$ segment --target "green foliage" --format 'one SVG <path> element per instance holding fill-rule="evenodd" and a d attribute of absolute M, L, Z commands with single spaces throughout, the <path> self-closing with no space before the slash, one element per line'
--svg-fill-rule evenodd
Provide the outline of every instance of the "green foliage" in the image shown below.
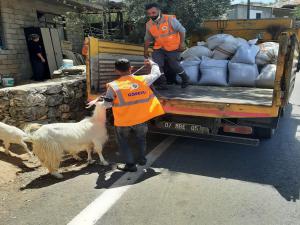
<path fill-rule="evenodd" d="M 299 6 L 297 7 L 296 7 L 293 13 L 293 17 L 297 19 L 300 19 L 300 6 Z"/>

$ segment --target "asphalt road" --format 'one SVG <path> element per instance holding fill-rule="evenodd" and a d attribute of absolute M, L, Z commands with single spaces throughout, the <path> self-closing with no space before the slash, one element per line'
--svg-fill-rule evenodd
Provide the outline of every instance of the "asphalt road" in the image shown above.
<path fill-rule="evenodd" d="M 278 131 L 272 139 L 261 143 L 259 147 L 251 147 L 178 138 L 156 159 L 150 168 L 140 173 L 142 174 L 132 186 L 130 180 L 126 178 L 119 182 L 124 177 L 124 173 L 116 172 L 112 168 L 94 165 L 75 172 L 67 173 L 64 181 L 58 181 L 45 176 L 36 179 L 26 184 L 22 190 L 13 196 L 7 196 L 6 204 L 3 208 L 4 213 L 0 220 L 0 225 L 56 225 L 67 224 L 97 198 L 101 200 L 101 196 L 109 196 L 98 203 L 90 213 L 97 213 L 97 207 L 101 208 L 102 214 L 92 223 L 99 225 L 154 225 L 162 224 L 166 225 L 219 224 L 241 224 L 292 225 L 300 224 L 300 206 L 299 202 L 300 178 L 300 80 L 298 79 L 290 104 L 284 116 L 280 122 Z M 150 136 L 149 141 L 149 151 L 165 138 L 160 136 Z M 120 185 L 111 187 L 116 182 Z M 80 223 L 85 225 L 90 223 Z"/>
<path fill-rule="evenodd" d="M 298 78 L 290 104 L 284 116 L 280 122 L 278 131 L 272 139 L 261 143 L 259 147 L 248 147 L 232 144 L 216 143 L 186 139 L 177 139 L 173 145 L 151 166 L 156 169 L 157 173 L 151 176 L 142 177 L 140 181 L 128 190 L 116 204 L 98 221 L 97 225 L 113 225 L 122 224 L 130 225 L 151 224 L 156 225 L 161 224 L 168 225 L 203 224 L 207 225 L 216 224 L 244 225 L 263 224 L 267 225 L 300 224 L 300 205 L 299 200 L 300 180 L 300 81 Z"/>

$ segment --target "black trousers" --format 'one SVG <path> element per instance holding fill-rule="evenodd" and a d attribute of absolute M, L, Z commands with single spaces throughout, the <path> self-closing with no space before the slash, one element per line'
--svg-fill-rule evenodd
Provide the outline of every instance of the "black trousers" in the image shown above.
<path fill-rule="evenodd" d="M 169 74 L 173 74 L 175 77 L 170 78 L 169 76 L 168 80 L 176 80 L 176 75 L 179 74 L 183 73 L 184 71 L 180 64 L 179 58 L 180 56 L 180 52 L 176 51 L 167 51 L 163 49 L 157 49 L 159 50 L 154 50 L 152 54 L 153 61 L 158 64 L 159 67 L 162 74 L 165 74 L 166 70 L 165 66 L 166 64 L 166 62 L 171 69 L 172 71 L 173 72 Z M 164 76 L 162 76 L 154 83 L 157 84 L 165 83 L 166 79 L 166 77 Z"/>
<path fill-rule="evenodd" d="M 33 76 L 33 80 L 40 81 L 45 80 L 45 64 L 41 61 L 35 60 L 32 62 Z"/>

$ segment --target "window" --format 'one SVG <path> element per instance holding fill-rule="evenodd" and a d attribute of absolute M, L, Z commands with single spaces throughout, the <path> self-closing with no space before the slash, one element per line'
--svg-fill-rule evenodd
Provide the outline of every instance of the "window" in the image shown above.
<path fill-rule="evenodd" d="M 263 11 L 261 10 L 255 10 L 251 9 L 250 12 L 250 19 L 261 19 L 263 14 Z"/>
<path fill-rule="evenodd" d="M 261 19 L 261 13 L 256 13 L 256 19 Z"/>

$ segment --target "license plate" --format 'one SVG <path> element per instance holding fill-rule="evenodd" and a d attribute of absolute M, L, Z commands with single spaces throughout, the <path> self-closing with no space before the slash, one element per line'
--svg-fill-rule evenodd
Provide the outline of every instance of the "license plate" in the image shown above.
<path fill-rule="evenodd" d="M 163 121 L 162 122 L 158 122 L 157 125 L 160 128 L 164 129 L 175 130 L 185 132 L 195 133 L 204 134 L 209 134 L 209 128 L 201 126 L 201 125 L 190 124 L 184 123 L 180 123 Z"/>

